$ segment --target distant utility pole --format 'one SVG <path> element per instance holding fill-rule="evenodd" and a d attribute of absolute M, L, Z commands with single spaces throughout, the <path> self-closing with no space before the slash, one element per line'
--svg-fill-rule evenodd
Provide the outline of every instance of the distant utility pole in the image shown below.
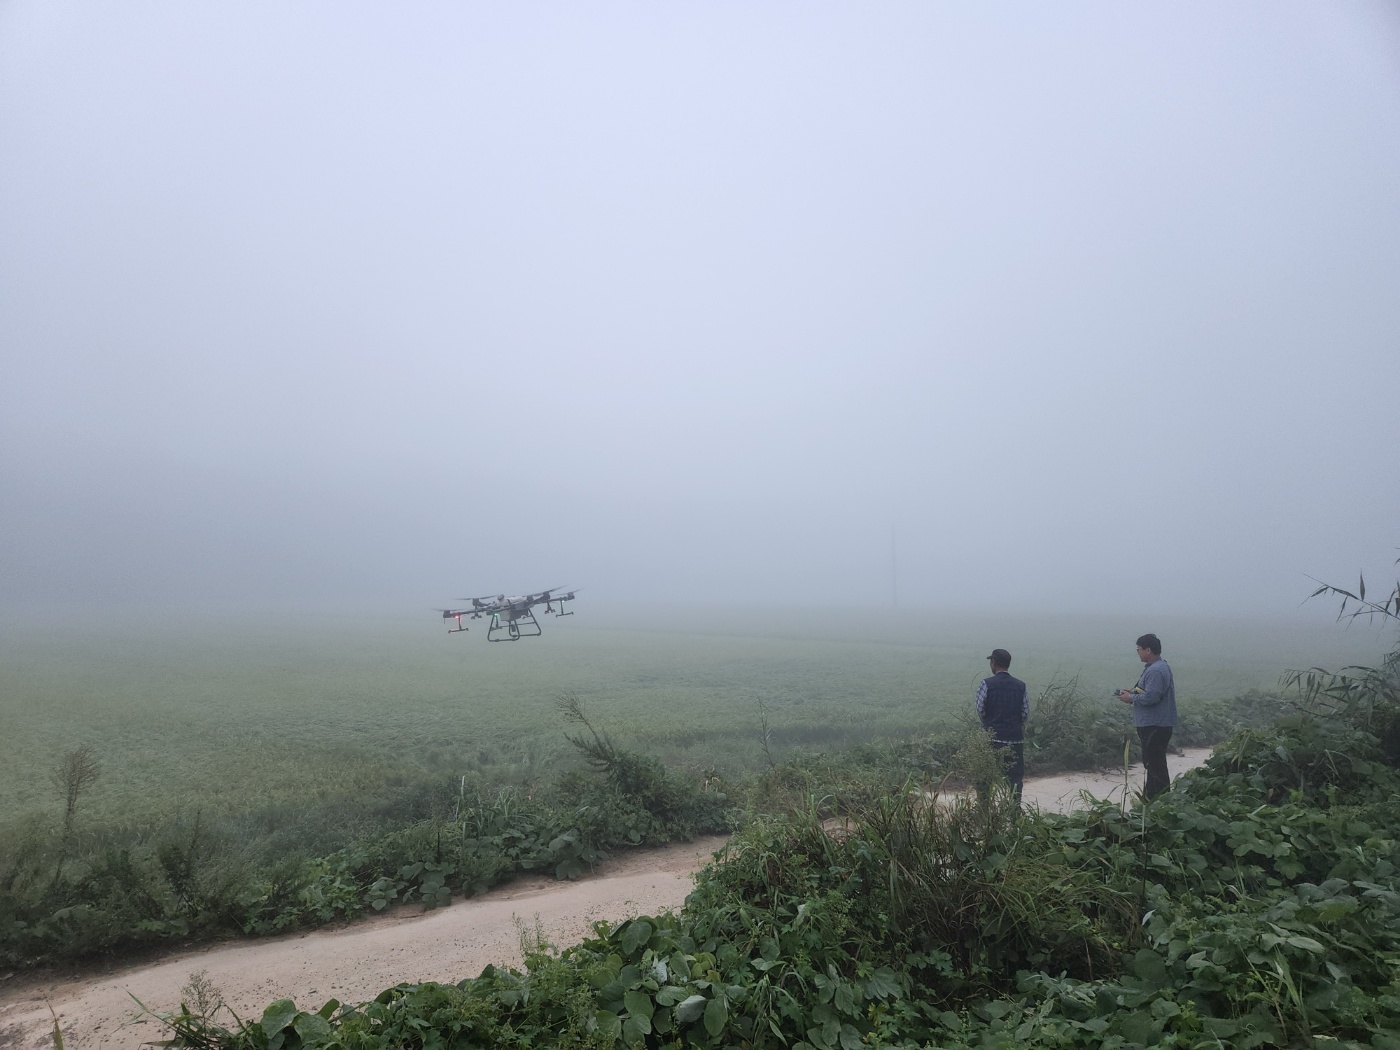
<path fill-rule="evenodd" d="M 891 578 L 891 590 L 892 608 L 898 609 L 897 561 L 897 554 L 895 529 L 892 524 L 891 529 L 890 564 Z"/>

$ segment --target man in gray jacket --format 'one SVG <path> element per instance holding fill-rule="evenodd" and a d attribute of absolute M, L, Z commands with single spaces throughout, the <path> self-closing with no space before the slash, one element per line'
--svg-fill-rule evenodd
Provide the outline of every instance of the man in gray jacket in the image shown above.
<path fill-rule="evenodd" d="M 1154 798 L 1169 787 L 1170 779 L 1166 763 L 1166 752 L 1177 718 L 1174 684 L 1171 669 L 1161 655 L 1161 640 L 1150 632 L 1137 639 L 1137 654 L 1144 666 L 1137 687 L 1132 690 L 1123 690 L 1118 693 L 1118 700 L 1133 706 L 1133 719 L 1140 740 L 1144 765 L 1147 773 L 1143 794 L 1146 799 Z"/>

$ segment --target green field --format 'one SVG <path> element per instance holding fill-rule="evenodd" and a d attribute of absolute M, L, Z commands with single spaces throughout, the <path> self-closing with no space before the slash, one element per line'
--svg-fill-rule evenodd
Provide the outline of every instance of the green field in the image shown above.
<path fill-rule="evenodd" d="M 449 638 L 434 614 L 395 610 L 257 614 L 202 611 L 72 617 L 6 614 L 0 639 L 1 829 L 61 807 L 49 775 L 63 752 L 89 745 L 102 763 L 102 775 L 82 802 L 84 823 L 131 830 L 197 811 L 219 816 L 372 802 L 409 783 L 442 782 L 471 771 L 517 781 L 573 760 L 554 701 L 561 692 L 577 694 L 594 722 L 618 739 L 682 768 L 734 770 L 759 764 L 759 702 L 763 703 L 778 751 L 913 736 L 966 711 L 989 648 L 1003 645 L 1016 655 L 1013 670 L 1038 691 L 1056 674 L 1078 674 L 1091 694 L 1105 695 L 1104 717 L 1126 722 L 1126 714 L 1106 693 L 1136 678 L 1133 639 L 1145 628 L 1162 634 L 1182 699 L 1225 697 L 1256 687 L 1272 688 L 1285 667 L 1370 660 L 1383 647 L 1371 631 L 1343 631 L 1321 616 L 1274 622 L 1157 619 L 1145 625 L 1132 617 L 1020 618 L 907 612 L 587 607 L 571 619 L 546 621 L 542 639 L 488 645 L 480 628 Z"/>

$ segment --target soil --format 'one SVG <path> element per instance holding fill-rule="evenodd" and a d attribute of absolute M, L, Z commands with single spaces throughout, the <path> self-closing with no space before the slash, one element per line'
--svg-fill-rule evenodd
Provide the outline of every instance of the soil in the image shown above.
<path fill-rule="evenodd" d="M 168 1033 L 136 1003 L 157 1011 L 176 1010 L 193 975 L 200 975 L 239 1017 L 252 1020 L 275 999 L 290 998 L 303 1008 L 316 1009 L 331 998 L 356 1004 L 400 982 L 454 982 L 479 974 L 487 964 L 520 965 L 522 936 L 540 932 L 549 943 L 564 947 L 588 936 L 595 922 L 679 909 L 693 886 L 693 877 L 725 843 L 724 837 L 706 837 L 690 843 L 620 855 L 586 878 L 570 883 L 542 877 L 524 877 L 480 896 L 428 913 L 402 910 L 345 926 L 281 938 L 218 944 L 166 957 L 160 961 L 72 979 L 0 977 L 0 1048 L 50 1048 L 56 1018 L 67 1050 L 125 1050 L 165 1038 Z M 1060 813 L 1075 807 L 1084 792 L 1098 798 L 1122 799 L 1126 780 L 1121 771 L 1075 774 L 1026 780 L 1024 803 Z M 1168 759 L 1174 773 L 1203 763 L 1210 749 L 1192 749 Z M 1129 778 L 1130 791 L 1141 787 L 1140 766 Z"/>

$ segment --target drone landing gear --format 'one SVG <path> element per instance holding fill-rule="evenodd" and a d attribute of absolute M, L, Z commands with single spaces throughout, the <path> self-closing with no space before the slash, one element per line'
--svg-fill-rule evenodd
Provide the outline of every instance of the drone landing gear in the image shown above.
<path fill-rule="evenodd" d="M 493 614 L 488 628 L 487 639 L 492 642 L 515 641 L 525 637 L 535 637 L 542 634 L 542 629 L 531 610 L 524 615 L 508 621 L 503 626 L 499 614 Z M 498 632 L 504 633 L 505 637 L 497 637 Z"/>

